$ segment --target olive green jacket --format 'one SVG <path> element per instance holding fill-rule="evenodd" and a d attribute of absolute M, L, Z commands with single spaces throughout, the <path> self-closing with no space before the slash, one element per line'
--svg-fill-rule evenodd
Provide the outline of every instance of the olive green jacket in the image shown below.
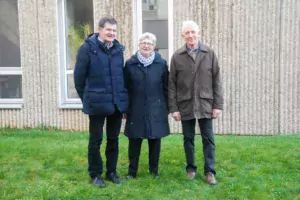
<path fill-rule="evenodd" d="M 180 111 L 182 121 L 183 120 L 207 118 L 212 118 L 212 109 L 223 109 L 223 94 L 220 70 L 216 55 L 213 50 L 201 43 L 195 60 L 187 53 L 186 44 L 176 51 L 172 56 L 169 77 L 168 95 L 169 111 L 173 112 Z"/>

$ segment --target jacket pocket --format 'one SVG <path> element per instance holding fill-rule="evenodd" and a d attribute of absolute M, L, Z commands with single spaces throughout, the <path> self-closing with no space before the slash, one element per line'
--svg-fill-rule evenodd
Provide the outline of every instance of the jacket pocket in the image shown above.
<path fill-rule="evenodd" d="M 200 108 L 197 108 L 200 110 L 205 113 L 209 114 L 213 113 L 212 112 L 213 107 L 212 109 L 213 100 L 212 99 L 204 98 L 202 99 L 200 99 Z"/>
<path fill-rule="evenodd" d="M 211 89 L 207 88 L 203 88 L 199 93 L 200 98 L 207 99 L 213 99 L 213 91 L 211 87 Z"/>
<path fill-rule="evenodd" d="M 192 103 L 191 99 L 187 99 L 189 100 L 182 100 L 177 102 L 177 105 L 181 115 L 184 116 L 190 115 L 191 113 L 192 111 L 193 113 L 193 101 Z"/>
<path fill-rule="evenodd" d="M 190 96 L 182 96 L 178 95 L 177 100 L 178 103 L 184 101 L 190 100 L 193 98 Z"/>
<path fill-rule="evenodd" d="M 151 117 L 155 118 L 153 119 L 158 122 L 165 121 L 167 120 L 167 115 L 168 113 L 166 107 L 166 103 L 159 98 L 158 99 L 154 99 L 150 100 L 150 104 L 149 109 L 148 107 Z"/>
<path fill-rule="evenodd" d="M 96 89 L 89 89 L 88 92 L 88 98 L 90 103 L 107 103 L 112 102 L 113 98 L 112 100 L 112 94 L 105 92 L 107 91 L 103 88 L 98 88 Z"/>

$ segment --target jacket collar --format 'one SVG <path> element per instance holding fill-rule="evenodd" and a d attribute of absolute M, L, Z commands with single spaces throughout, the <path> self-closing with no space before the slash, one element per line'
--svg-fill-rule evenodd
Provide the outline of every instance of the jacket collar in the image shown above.
<path fill-rule="evenodd" d="M 85 41 L 90 44 L 92 49 L 95 50 L 96 50 L 99 45 L 97 45 L 101 42 L 98 41 L 98 38 L 99 34 L 97 33 L 92 33 L 94 34 L 90 34 Z M 124 51 L 125 49 L 126 48 L 122 45 L 115 39 L 113 42 L 113 44 L 112 48 L 116 49 L 114 50 L 117 51 L 121 50 Z M 104 44 L 102 45 L 100 45 L 100 47 L 103 51 L 107 51 L 107 49 Z"/>
<path fill-rule="evenodd" d="M 208 47 L 200 43 L 200 49 L 198 50 L 196 60 L 194 60 L 191 58 L 195 64 L 196 68 L 195 71 L 197 71 L 198 67 L 199 67 L 202 60 L 207 54 L 206 54 L 208 51 Z M 187 49 L 186 48 L 186 44 L 183 46 L 178 50 L 178 54 L 186 54 L 191 57 L 188 53 Z"/>
<path fill-rule="evenodd" d="M 186 46 L 186 43 L 178 50 L 178 54 L 188 53 Z M 202 51 L 203 52 L 207 52 L 208 50 L 206 46 L 201 43 L 199 43 L 200 45 L 199 52 Z"/>
<path fill-rule="evenodd" d="M 164 61 L 161 57 L 161 55 L 157 52 L 155 52 L 155 56 L 153 62 L 154 63 L 165 63 L 162 61 Z M 137 54 L 136 54 L 134 55 L 133 55 L 129 61 L 130 64 L 136 64 L 140 63 L 139 59 L 137 58 Z"/>

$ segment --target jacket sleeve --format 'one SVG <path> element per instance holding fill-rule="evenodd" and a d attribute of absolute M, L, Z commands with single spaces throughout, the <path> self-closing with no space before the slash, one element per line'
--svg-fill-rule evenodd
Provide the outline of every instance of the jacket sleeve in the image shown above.
<path fill-rule="evenodd" d="M 177 75 L 176 66 L 174 60 L 175 60 L 174 57 L 176 55 L 173 55 L 171 61 L 169 77 L 168 88 L 168 102 L 169 112 L 171 113 L 179 111 L 177 105 L 177 82 Z"/>
<path fill-rule="evenodd" d="M 163 89 L 164 97 L 166 104 L 168 110 L 169 110 L 168 107 L 168 84 L 169 74 L 167 62 L 166 62 L 164 67 L 163 78 L 162 76 Z"/>
<path fill-rule="evenodd" d="M 221 78 L 220 69 L 219 67 L 217 58 L 215 53 L 213 51 L 213 64 L 212 68 L 213 72 L 213 109 L 218 109 L 223 110 L 223 91 Z"/>
<path fill-rule="evenodd" d="M 85 86 L 87 73 L 90 61 L 89 55 L 88 54 L 88 50 L 87 45 L 86 47 L 85 44 L 79 48 L 77 56 L 76 61 L 74 72 L 74 78 L 75 88 L 82 102 L 83 98 L 83 94 Z"/>
<path fill-rule="evenodd" d="M 128 94 L 129 102 L 131 101 L 131 81 L 130 74 L 127 62 L 125 62 L 125 66 L 123 68 L 123 74 L 124 82 L 124 86 L 126 89 Z M 126 114 L 128 111 L 128 110 L 124 113 Z"/>
<path fill-rule="evenodd" d="M 130 74 L 128 70 L 128 66 L 126 61 L 124 68 L 123 69 L 124 84 L 124 85 L 128 92 L 129 92 L 130 86 Z"/>

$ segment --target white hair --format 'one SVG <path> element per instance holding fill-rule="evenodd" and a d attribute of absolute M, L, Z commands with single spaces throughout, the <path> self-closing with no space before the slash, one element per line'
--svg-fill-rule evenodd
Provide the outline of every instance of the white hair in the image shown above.
<path fill-rule="evenodd" d="M 151 40 L 154 46 L 156 45 L 156 40 L 157 40 L 155 35 L 149 32 L 146 32 L 142 34 L 138 37 L 138 41 L 139 43 L 146 39 L 147 39 Z"/>
<path fill-rule="evenodd" d="M 184 21 L 182 24 L 182 34 L 186 28 L 191 27 L 198 33 L 199 31 L 199 26 L 193 21 Z"/>

